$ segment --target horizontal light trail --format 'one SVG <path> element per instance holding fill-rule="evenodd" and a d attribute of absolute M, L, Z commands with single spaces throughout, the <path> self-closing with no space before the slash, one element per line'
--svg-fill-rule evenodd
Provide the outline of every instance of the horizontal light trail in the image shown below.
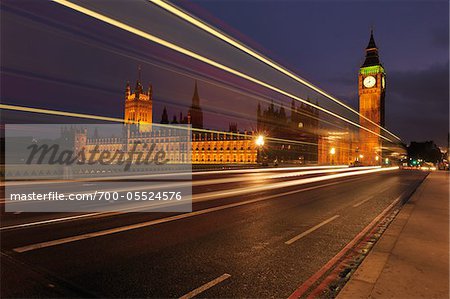
<path fill-rule="evenodd" d="M 199 175 L 197 174 L 205 175 L 212 174 L 235 173 L 245 173 L 266 172 L 281 171 L 304 170 L 326 169 L 330 169 L 349 168 L 349 166 L 347 165 L 326 165 L 322 166 L 309 166 L 287 167 L 266 168 L 244 169 L 223 170 L 217 171 L 210 171 L 192 172 L 193 175 Z"/>
<path fill-rule="evenodd" d="M 71 2 L 66 0 L 52 0 L 52 1 L 97 19 L 151 41 L 195 59 L 240 77 L 274 91 L 313 107 L 346 122 L 373 134 L 392 143 L 392 140 L 373 131 L 363 126 L 322 107 L 309 102 L 299 97 L 260 80 L 224 65 L 206 57 L 200 55 L 194 52 L 179 46 L 143 31 L 121 22 Z"/>
<path fill-rule="evenodd" d="M 93 115 L 91 114 L 87 114 L 77 113 L 62 111 L 46 109 L 21 106 L 5 104 L 0 104 L 0 109 L 16 111 L 35 113 L 55 115 L 62 116 L 98 120 L 111 122 L 124 123 L 126 119 Z M 181 126 L 166 124 L 156 124 L 160 127 L 168 128 L 172 128 L 180 130 L 188 130 L 197 132 L 212 133 L 243 137 L 251 139 L 255 135 L 247 135 L 239 133 L 211 130 L 204 129 L 190 128 L 186 126 Z M 293 144 L 306 144 L 310 145 L 317 146 L 317 143 L 305 142 L 301 141 L 284 139 L 267 136 L 265 136 L 265 139 L 282 142 L 285 142 Z M 146 124 L 145 122 L 141 122 L 141 124 Z"/>
<path fill-rule="evenodd" d="M 300 77 L 296 74 L 271 60 L 234 39 L 208 24 L 192 16 L 174 5 L 162 0 L 147 0 L 152 3 L 159 6 L 164 9 L 197 27 L 222 40 L 273 68 L 319 93 L 351 111 L 361 117 L 388 133 L 400 141 L 400 138 L 381 126 L 380 126 L 371 120 L 360 114 L 352 108 L 326 92 Z"/>
<path fill-rule="evenodd" d="M 87 114 L 69 112 L 54 110 L 44 109 L 21 106 L 4 104 L 0 104 L 0 109 L 17 111 L 35 113 L 46 114 L 71 117 L 98 120 L 112 122 L 124 122 L 124 120 L 122 119 L 102 116 Z"/>
<path fill-rule="evenodd" d="M 176 173 L 168 173 L 137 175 L 116 176 L 96 178 L 84 178 L 68 180 L 50 180 L 28 181 L 14 181 L 0 182 L 0 186 L 9 185 L 7 186 L 29 185 L 75 183 L 78 182 L 99 182 L 107 180 L 113 180 L 128 179 L 126 180 L 141 179 L 160 178 L 187 176 L 209 175 L 216 174 L 257 174 L 261 172 L 273 172 L 303 170 L 337 169 L 350 167 L 347 165 L 332 165 L 330 166 L 305 166 L 297 167 L 263 168 L 239 169 L 200 171 Z"/>
<path fill-rule="evenodd" d="M 333 182 L 329 183 L 305 188 L 262 197 L 254 199 L 220 206 L 197 211 L 149 221 L 125 226 L 111 229 L 64 238 L 15 248 L 14 251 L 19 252 L 19 253 L 42 248 L 93 238 L 113 234 L 136 229 L 174 221 L 192 217 L 244 205 L 281 197 L 298 193 L 327 187 L 329 186 L 341 184 L 346 182 Z M 219 198 L 215 192 L 211 192 L 194 201 L 195 202 L 205 201 Z M 358 174 L 375 172 L 398 169 L 396 167 L 389 168 L 368 170 L 359 172 Z M 138 211 L 144 207 L 135 207 L 124 209 L 128 212 L 140 212 Z M 334 176 L 330 175 L 324 177 L 321 181 L 329 180 L 335 178 Z M 241 194 L 251 193 L 256 191 L 244 192 L 250 188 L 241 188 Z M 275 185 L 279 185 L 276 187 L 271 187 L 263 190 L 278 188 L 281 184 L 270 184 L 270 186 Z M 351 176 L 351 173 L 347 173 L 340 177 Z M 28 227 L 39 225 L 30 223 Z M 296 185 L 301 185 L 300 179 Z M 15 227 L 12 226 L 7 229 L 12 229 Z M 222 196 L 227 198 L 228 195 Z M 308 179 L 303 179 L 304 181 Z"/>
<path fill-rule="evenodd" d="M 347 173 L 337 174 L 289 181 L 253 186 L 222 190 L 192 195 L 192 203 L 207 201 L 235 196 L 244 195 L 260 192 L 306 184 L 344 177 L 362 174 L 366 174 L 374 172 L 398 169 L 398 167 L 387 168 L 371 167 L 361 167 L 360 170 Z M 118 208 L 107 213 L 148 211 L 162 207 L 176 206 L 179 205 L 186 204 L 186 201 L 183 202 L 171 202 L 153 203 L 150 205 L 144 201 L 142 206 L 134 204 L 132 205 L 126 204 L 124 208 Z M 242 179 L 237 180 L 217 179 L 218 180 L 201 181 L 192 183 L 190 182 L 181 182 L 177 183 L 177 187 L 206 186 L 216 184 L 221 184 L 242 181 Z M 106 190 L 102 190 L 106 192 L 122 192 L 147 190 L 148 186 L 137 187 L 135 186 L 131 188 L 123 188 Z M 160 189 L 165 188 L 174 188 L 173 184 L 163 184 L 156 186 Z M 93 194 L 97 191 L 86 191 L 88 190 L 80 192 L 80 194 Z M 5 204 L 25 203 L 21 201 L 15 202 L 8 202 Z M 89 212 L 95 212 L 95 205 L 92 205 L 93 209 Z M 258 180 L 262 180 L 261 178 L 257 178 Z M 66 198 L 69 195 L 65 194 Z M 75 194 L 78 192 L 72 192 Z"/>
<path fill-rule="evenodd" d="M 76 220 L 81 220 L 84 218 L 100 218 L 107 217 L 113 215 L 119 215 L 135 211 L 138 212 L 143 207 L 137 207 L 133 206 L 135 207 L 123 209 L 119 211 L 113 213 L 109 212 L 101 212 L 89 213 L 75 216 L 71 216 L 49 219 L 19 224 L 1 227 L 0 226 L 0 231 L 4 231 L 17 229 L 28 228 L 42 225 L 55 224 L 60 222 L 64 222 Z M 284 196 L 315 189 L 340 184 L 340 182 L 332 182 L 334 183 L 329 183 L 318 186 L 311 187 L 292 191 L 286 192 L 280 194 L 263 197 L 258 199 L 257 201 L 265 200 L 270 199 L 277 197 Z M 253 200 L 248 201 L 240 202 L 238 206 L 241 205 L 256 202 Z M 234 207 L 233 203 L 230 207 Z"/>
<path fill-rule="evenodd" d="M 281 197 L 303 192 L 316 189 L 323 188 L 341 183 L 339 182 L 334 182 L 327 184 L 305 188 L 262 197 L 256 199 L 239 202 L 215 207 L 192 212 L 168 217 L 130 225 L 95 232 L 83 234 L 70 237 L 23 246 L 13 249 L 16 252 L 21 253 L 38 249 L 55 246 L 59 245 L 112 234 L 113 234 L 127 231 L 161 224 L 175 221 L 193 217 L 227 209 L 241 206 L 259 202 Z"/>
<path fill-rule="evenodd" d="M 328 218 L 330 219 L 325 220 L 322 222 L 309 229 L 298 235 L 285 242 L 286 245 L 290 245 L 295 242 L 306 236 L 311 233 L 323 226 L 336 219 L 341 216 L 339 215 L 335 215 L 335 216 Z"/>
<path fill-rule="evenodd" d="M 349 172 L 316 177 L 294 180 L 290 181 L 273 183 L 260 186 L 249 187 L 232 189 L 233 190 L 223 190 L 200 194 L 194 196 L 194 202 L 206 201 L 226 197 L 237 196 L 246 194 L 272 190 L 280 188 L 292 187 L 307 184 L 319 182 L 327 180 L 342 178 L 347 177 L 386 171 L 397 170 L 399 167 L 391 167 L 387 168 L 380 168 Z"/>
<path fill-rule="evenodd" d="M 350 172 L 365 173 L 363 171 L 383 169 L 378 166 L 367 166 L 369 167 L 348 168 L 315 170 L 287 173 L 263 175 L 251 179 L 258 180 L 256 181 L 271 179 L 276 179 L 300 176 L 331 173 L 338 172 Z M 206 186 L 240 182 L 244 181 L 242 177 L 232 177 L 228 178 L 223 178 L 194 181 L 189 181 L 177 182 L 176 188 Z M 290 181 L 279 183 L 273 183 L 262 186 L 239 188 L 231 189 L 235 191 L 239 190 L 240 194 L 245 194 L 251 192 L 255 192 L 273 189 L 279 186 L 276 184 L 281 184 L 279 188 L 293 186 L 296 184 L 302 184 L 305 179 Z M 102 190 L 102 192 L 126 192 L 133 191 L 148 190 L 148 185 L 144 182 L 143 186 L 137 187 L 137 186 L 122 188 L 110 189 Z M 92 186 L 94 190 L 90 191 L 86 190 L 77 192 L 64 193 L 64 197 L 67 198 L 71 194 L 85 194 L 83 195 L 95 194 L 100 186 Z M 165 188 L 174 188 L 174 182 L 166 182 L 159 185 L 152 185 L 152 188 L 156 188 L 161 190 Z M 219 190 L 217 194 L 226 194 L 233 191 L 227 190 Z M 22 203 L 26 203 L 22 201 L 7 201 L 7 204 Z M 202 193 L 197 195 L 193 195 L 193 201 L 195 202 L 197 198 L 202 197 Z M 170 206 L 169 201 L 163 205 Z M 153 207 L 157 205 L 152 205 Z"/>
<path fill-rule="evenodd" d="M 226 273 L 222 275 L 211 281 L 180 297 L 180 299 L 190 299 L 209 289 L 214 286 L 218 284 L 231 277 L 231 275 Z"/>

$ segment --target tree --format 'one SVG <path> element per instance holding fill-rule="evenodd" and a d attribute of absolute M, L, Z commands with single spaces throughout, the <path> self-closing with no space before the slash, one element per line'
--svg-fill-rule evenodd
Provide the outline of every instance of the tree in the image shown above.
<path fill-rule="evenodd" d="M 440 150 L 433 141 L 427 141 L 423 142 L 411 142 L 407 150 L 408 152 L 408 157 L 414 160 L 422 159 L 426 162 L 430 162 L 434 163 L 442 161 L 442 155 Z"/>

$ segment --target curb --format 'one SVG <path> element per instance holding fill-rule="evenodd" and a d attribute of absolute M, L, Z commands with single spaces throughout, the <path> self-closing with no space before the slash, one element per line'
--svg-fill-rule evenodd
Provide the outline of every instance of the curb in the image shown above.
<path fill-rule="evenodd" d="M 389 225 L 377 242 L 375 243 L 370 251 L 342 289 L 335 298 L 339 299 L 370 298 L 376 283 L 387 263 L 390 256 L 405 226 L 408 222 L 416 206 L 408 204 L 413 196 L 422 193 L 428 176 L 428 174 L 415 189 L 410 194 L 404 201 L 400 211 Z"/>

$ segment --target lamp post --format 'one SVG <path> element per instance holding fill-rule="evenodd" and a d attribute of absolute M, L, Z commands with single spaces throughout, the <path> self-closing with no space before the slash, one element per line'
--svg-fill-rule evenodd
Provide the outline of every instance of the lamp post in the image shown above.
<path fill-rule="evenodd" d="M 331 160 L 331 165 L 334 165 L 334 156 L 336 152 L 336 150 L 333 146 L 330 150 Z"/>
<path fill-rule="evenodd" d="M 261 163 L 261 150 L 265 143 L 265 140 L 263 135 L 258 135 L 255 141 L 255 143 L 257 147 L 257 162 L 258 164 Z"/>

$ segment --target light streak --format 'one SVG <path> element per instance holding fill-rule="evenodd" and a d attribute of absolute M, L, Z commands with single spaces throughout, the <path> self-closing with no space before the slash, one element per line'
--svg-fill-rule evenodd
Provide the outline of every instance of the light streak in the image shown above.
<path fill-rule="evenodd" d="M 292 194 L 315 189 L 319 189 L 327 187 L 331 185 L 339 185 L 340 181 L 332 183 L 291 191 L 279 194 L 271 195 L 250 200 L 233 203 L 195 211 L 188 213 L 176 215 L 164 218 L 157 219 L 130 225 L 72 236 L 18 247 L 13 249 L 16 252 L 21 253 L 38 249 L 59 245 L 98 237 L 128 231 L 160 224 L 184 219 L 209 213 L 236 207 L 281 197 L 282 195 Z M 294 186 L 323 181 L 331 180 L 337 178 L 394 170 L 398 169 L 398 167 L 392 167 L 388 168 L 382 168 L 359 171 L 352 173 L 347 173 L 336 175 L 331 175 L 272 184 L 262 186 L 257 189 L 264 191 L 275 188 L 281 188 L 289 186 Z M 205 201 L 241 194 L 246 194 L 255 192 L 253 188 L 239 188 L 229 192 L 225 191 L 204 193 L 194 196 L 193 202 Z M 164 206 L 175 205 L 177 203 L 165 203 Z M 162 204 L 158 204 L 154 206 L 162 206 Z"/>
<path fill-rule="evenodd" d="M 371 133 L 392 143 L 392 140 L 354 122 L 333 112 L 316 105 L 290 93 L 280 89 L 272 85 L 255 78 L 236 70 L 189 50 L 174 44 L 163 39 L 111 18 L 66 0 L 52 0 L 52 1 L 104 22 L 124 30 L 173 50 L 220 69 L 272 90 L 291 98 L 311 106 L 344 121 Z"/>
<path fill-rule="evenodd" d="M 159 6 L 164 9 L 186 21 L 192 24 L 218 38 L 224 41 L 273 68 L 319 93 L 355 113 L 383 130 L 399 140 L 401 140 L 400 138 L 381 126 L 380 126 L 371 120 L 360 114 L 351 107 L 340 101 L 336 98 L 290 71 L 284 67 L 278 64 L 248 47 L 208 24 L 196 18 L 177 7 L 162 0 L 147 0 L 152 3 Z"/>
<path fill-rule="evenodd" d="M 213 194 L 214 198 L 224 197 L 228 197 L 232 195 L 241 195 L 253 192 L 272 190 L 276 188 L 282 188 L 316 182 L 333 178 L 337 178 L 362 174 L 366 174 L 374 172 L 398 169 L 398 167 L 382 168 L 379 166 L 367 166 L 367 167 L 314 170 L 286 173 L 263 175 L 259 177 L 254 177 L 253 183 L 261 182 L 263 180 L 270 180 L 284 178 L 290 178 L 298 176 L 302 176 L 318 174 L 335 173 L 335 174 L 321 176 L 267 184 L 250 187 L 237 188 L 210 192 L 193 195 L 193 201 L 204 201 L 206 197 L 205 193 L 209 195 Z M 199 186 L 210 186 L 243 181 L 241 176 L 236 177 L 225 178 L 178 182 L 176 188 Z M 95 194 L 100 186 L 96 186 L 94 191 L 90 191 L 86 190 L 81 192 L 74 191 L 69 193 L 63 193 L 65 199 L 72 194 L 91 195 Z M 126 192 L 130 191 L 130 187 L 121 187 L 123 188 L 101 189 L 105 192 Z M 173 188 L 173 183 L 162 183 L 158 185 L 151 185 L 155 188 L 163 189 L 164 188 Z M 147 190 L 148 186 L 145 184 L 142 186 L 133 186 L 133 192 L 138 191 Z M 11 201 L 7 201 L 9 204 Z"/>
<path fill-rule="evenodd" d="M 193 202 L 203 201 L 221 198 L 241 195 L 277 189 L 297 186 L 305 184 L 320 182 L 322 181 L 346 177 L 357 176 L 363 174 L 368 174 L 380 172 L 390 171 L 399 169 L 399 167 L 389 167 L 383 168 L 375 167 L 368 169 L 366 169 L 370 167 L 365 167 L 364 170 L 358 170 L 351 172 L 346 172 L 334 174 L 288 181 L 279 182 L 258 186 L 216 191 L 209 192 L 196 195 L 193 196 Z"/>
<path fill-rule="evenodd" d="M 87 114 L 77 113 L 55 110 L 46 109 L 12 105 L 4 104 L 0 104 L 0 109 L 18 111 L 33 113 L 47 114 L 54 115 L 97 120 L 112 122 L 125 123 L 125 119 Z M 199 132 L 219 134 L 227 134 L 225 135 L 244 137 L 250 139 L 255 137 L 252 135 L 248 135 L 239 133 L 211 130 L 191 128 L 186 127 L 167 124 L 156 124 L 160 127 L 189 130 Z M 317 146 L 317 143 L 306 142 L 293 140 L 283 139 L 272 137 L 266 137 L 267 139 L 280 142 L 286 142 L 296 144 L 307 144 Z M 150 123 L 140 122 L 143 124 L 152 124 Z"/>
<path fill-rule="evenodd" d="M 266 168 L 235 169 L 214 170 L 173 173 L 164 173 L 152 174 L 136 175 L 116 176 L 80 179 L 71 179 L 70 182 L 93 182 L 109 180 L 115 180 L 126 179 L 130 180 L 145 179 L 166 177 L 177 176 L 175 177 L 186 176 L 193 176 L 219 174 L 242 174 L 257 175 L 261 172 L 278 172 L 285 171 L 308 170 L 333 169 L 349 168 L 349 165 L 331 165 L 329 166 L 310 166 L 288 167 Z M 14 181 L 0 182 L 0 186 L 36 185 L 43 184 L 58 184 L 67 183 L 70 181 L 64 180 L 40 180 L 36 181 Z"/>
<path fill-rule="evenodd" d="M 0 109 L 1 109 L 26 112 L 35 113 L 48 114 L 53 115 L 64 116 L 89 119 L 106 121 L 113 122 L 124 122 L 124 119 L 114 118 L 110 117 L 93 115 L 87 114 L 76 113 L 54 110 L 36 108 L 21 106 L 2 104 L 0 104 Z"/>

